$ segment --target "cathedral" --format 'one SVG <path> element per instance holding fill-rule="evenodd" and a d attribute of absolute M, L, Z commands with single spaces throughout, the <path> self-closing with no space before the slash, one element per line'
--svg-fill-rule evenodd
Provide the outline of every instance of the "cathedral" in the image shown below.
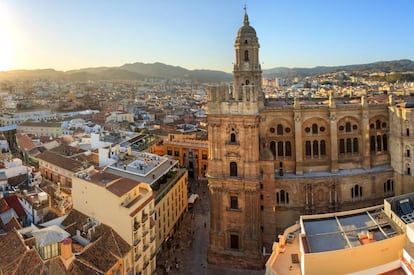
<path fill-rule="evenodd" d="M 413 111 L 414 105 L 407 96 L 382 95 L 353 98 L 335 98 L 333 94 L 326 98 L 295 99 L 291 102 L 284 99 L 265 98 L 262 88 L 262 72 L 259 60 L 259 42 L 254 28 L 250 24 L 245 12 L 243 24 L 238 31 L 234 45 L 236 58 L 233 70 L 233 86 L 210 86 L 208 92 L 208 132 L 209 152 L 208 183 L 211 196 L 211 206 L 210 241 L 207 260 L 214 264 L 253 269 L 263 268 L 264 254 L 271 252 L 272 244 L 284 229 L 296 223 L 300 215 L 315 214 L 341 211 L 382 204 L 384 198 L 414 191 L 414 182 L 410 166 L 414 155 L 409 153 L 414 145 Z"/>

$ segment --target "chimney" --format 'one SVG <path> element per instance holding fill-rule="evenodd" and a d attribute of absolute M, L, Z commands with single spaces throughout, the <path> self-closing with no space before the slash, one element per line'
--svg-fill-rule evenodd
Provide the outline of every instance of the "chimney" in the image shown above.
<path fill-rule="evenodd" d="M 68 268 L 75 258 L 72 253 L 72 242 L 71 238 L 66 238 L 60 243 L 61 253 L 61 258 L 62 260 L 67 270 Z"/>

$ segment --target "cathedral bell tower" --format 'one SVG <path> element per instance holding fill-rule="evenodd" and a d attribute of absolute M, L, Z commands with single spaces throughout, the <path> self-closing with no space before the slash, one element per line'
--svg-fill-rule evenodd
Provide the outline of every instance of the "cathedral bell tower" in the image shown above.
<path fill-rule="evenodd" d="M 260 112 L 264 107 L 264 96 L 261 88 L 262 74 L 258 55 L 259 45 L 256 31 L 250 26 L 247 13 L 245 13 L 243 25 L 238 31 L 235 43 L 236 60 L 233 71 L 233 86 L 213 86 L 208 88 L 208 120 L 209 154 L 208 181 L 211 195 L 210 236 L 208 259 L 210 263 L 250 269 L 259 269 L 263 267 L 260 221 L 260 199 L 261 175 L 259 161 L 259 132 Z"/>

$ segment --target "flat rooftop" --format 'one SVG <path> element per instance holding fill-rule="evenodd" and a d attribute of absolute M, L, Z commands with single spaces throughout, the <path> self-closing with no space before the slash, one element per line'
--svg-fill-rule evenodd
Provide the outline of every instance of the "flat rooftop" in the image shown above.
<path fill-rule="evenodd" d="M 341 213 L 334 213 L 328 216 L 323 214 L 321 218 L 308 218 L 305 216 L 301 216 L 302 232 L 305 233 L 302 239 L 305 253 L 314 253 L 338 250 L 360 246 L 369 243 L 384 240 L 401 234 L 397 227 L 393 226 L 388 218 L 383 212 L 382 206 L 366 208 L 365 210 L 359 211 L 348 211 L 349 214 Z"/>
<path fill-rule="evenodd" d="M 153 154 L 145 152 L 133 152 L 133 155 L 129 156 L 126 160 L 119 160 L 115 162 L 111 165 L 107 167 L 107 171 L 113 174 L 118 175 L 138 181 L 144 183 L 151 184 L 156 181 L 165 174 L 178 164 L 178 161 L 171 158 L 160 156 Z"/>

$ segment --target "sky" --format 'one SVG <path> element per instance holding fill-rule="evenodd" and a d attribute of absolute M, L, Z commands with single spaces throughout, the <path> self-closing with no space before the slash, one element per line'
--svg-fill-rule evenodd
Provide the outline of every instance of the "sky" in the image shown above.
<path fill-rule="evenodd" d="M 260 45 L 259 59 L 263 70 L 278 67 L 308 67 L 359 64 L 398 59 L 414 59 L 414 0 L 211 0 L 57 0 L 0 0 L 0 70 L 53 68 L 64 71 L 88 67 L 115 66 L 137 62 L 149 63 L 160 62 L 189 69 L 208 69 L 232 72 L 235 57 L 234 46 L 237 31 L 243 24 L 244 8 L 246 4 L 250 24 L 256 30 Z"/>

